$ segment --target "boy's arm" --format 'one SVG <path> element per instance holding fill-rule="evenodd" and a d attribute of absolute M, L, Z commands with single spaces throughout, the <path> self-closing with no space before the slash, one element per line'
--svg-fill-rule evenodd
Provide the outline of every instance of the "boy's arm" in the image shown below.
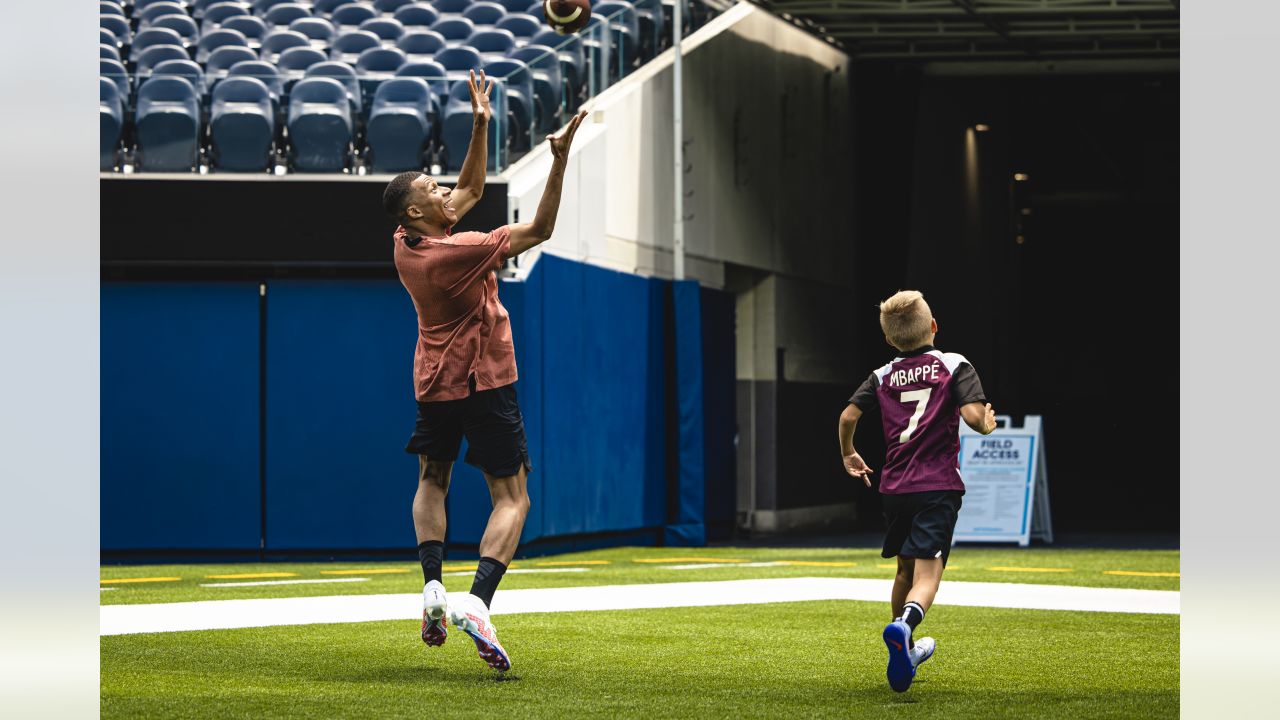
<path fill-rule="evenodd" d="M 838 433 L 841 452 L 845 469 L 850 476 L 861 478 L 867 487 L 871 487 L 870 475 L 873 471 L 863 460 L 856 451 L 853 444 L 853 438 L 856 431 L 857 424 L 863 413 L 857 405 L 850 402 L 840 416 Z"/>
<path fill-rule="evenodd" d="M 563 132 L 557 137 L 547 136 L 554 159 L 542 197 L 532 222 L 511 225 L 507 257 L 513 257 L 549 239 L 553 233 L 560 202 L 564 174 L 567 164 L 567 156 L 575 134 L 586 114 L 584 109 L 574 117 Z"/>
<path fill-rule="evenodd" d="M 486 178 L 487 164 L 487 129 L 491 118 L 490 95 L 495 83 L 487 81 L 482 69 L 478 83 L 473 69 L 468 80 L 468 84 L 473 112 L 473 127 L 471 139 L 458 178 L 457 184 L 451 194 L 452 205 L 459 219 L 469 211 L 479 200 L 483 193 Z"/>
<path fill-rule="evenodd" d="M 997 424 L 991 403 L 971 402 L 960 407 L 960 413 L 962 418 L 969 427 L 980 434 L 988 435 L 997 428 Z"/>

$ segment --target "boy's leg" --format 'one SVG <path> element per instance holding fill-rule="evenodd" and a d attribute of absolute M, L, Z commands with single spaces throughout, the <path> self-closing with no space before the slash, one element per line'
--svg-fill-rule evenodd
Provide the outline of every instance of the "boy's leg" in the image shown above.
<path fill-rule="evenodd" d="M 913 586 L 914 574 L 914 559 L 900 555 L 897 558 L 897 570 L 892 591 L 891 600 L 892 617 L 896 619 L 901 617 L 904 605 Z"/>

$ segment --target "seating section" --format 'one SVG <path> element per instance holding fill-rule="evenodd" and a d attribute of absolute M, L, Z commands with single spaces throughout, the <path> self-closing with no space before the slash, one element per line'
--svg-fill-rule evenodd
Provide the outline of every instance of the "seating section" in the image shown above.
<path fill-rule="evenodd" d="M 554 130 L 591 95 L 628 74 L 670 45 L 670 23 L 661 0 L 593 0 L 592 24 L 577 35 L 560 36 L 545 24 L 541 1 L 531 0 L 100 0 L 100 169 L 105 172 L 396 172 L 440 165 L 446 172 L 457 172 L 469 143 L 472 113 L 466 84 L 469 71 L 483 71 L 496 83 L 492 101 L 496 121 L 490 134 L 490 169 L 496 169 L 500 153 L 511 161 Z"/>

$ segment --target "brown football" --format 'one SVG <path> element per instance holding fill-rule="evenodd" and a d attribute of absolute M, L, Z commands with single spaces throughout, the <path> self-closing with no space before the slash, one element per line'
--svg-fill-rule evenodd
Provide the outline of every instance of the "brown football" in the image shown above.
<path fill-rule="evenodd" d="M 544 17 L 549 25 L 560 35 L 575 33 L 585 27 L 591 17 L 591 9 L 590 0 L 543 0 Z"/>

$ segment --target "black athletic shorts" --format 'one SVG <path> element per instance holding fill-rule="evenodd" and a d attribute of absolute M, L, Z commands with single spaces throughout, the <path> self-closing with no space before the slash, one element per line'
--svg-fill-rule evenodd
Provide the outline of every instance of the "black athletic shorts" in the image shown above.
<path fill-rule="evenodd" d="M 881 557 L 889 558 L 900 555 L 913 558 L 928 558 L 941 557 L 944 567 L 948 558 L 963 493 L 958 491 L 928 491 L 915 493 L 893 494 L 882 494 L 882 505 L 887 528 Z"/>
<path fill-rule="evenodd" d="M 522 465 L 531 472 L 524 427 L 513 384 L 494 389 L 474 392 L 466 398 L 446 401 L 419 402 L 415 429 L 406 447 L 406 452 L 437 461 L 456 461 L 462 438 L 466 437 L 469 447 L 464 461 L 495 477 L 515 476 Z"/>

